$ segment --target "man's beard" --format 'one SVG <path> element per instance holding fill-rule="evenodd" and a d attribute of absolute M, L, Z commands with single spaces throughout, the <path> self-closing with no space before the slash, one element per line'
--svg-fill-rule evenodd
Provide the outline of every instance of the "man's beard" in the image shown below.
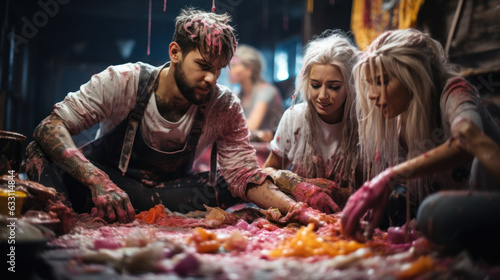
<path fill-rule="evenodd" d="M 179 61 L 174 71 L 174 78 L 178 88 L 183 96 L 190 102 L 196 105 L 200 105 L 205 104 L 211 95 L 213 90 L 211 88 L 209 93 L 205 95 L 203 94 L 196 94 L 195 90 L 197 86 L 193 86 L 188 83 L 186 76 L 182 68 L 182 61 Z"/>

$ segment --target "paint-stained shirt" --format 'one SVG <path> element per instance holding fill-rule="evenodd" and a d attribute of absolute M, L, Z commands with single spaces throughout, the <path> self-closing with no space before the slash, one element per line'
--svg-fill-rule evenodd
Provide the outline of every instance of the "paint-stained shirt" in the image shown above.
<path fill-rule="evenodd" d="M 308 177 L 300 163 L 303 159 L 309 132 L 311 131 L 306 116 L 307 106 L 307 102 L 303 102 L 295 105 L 285 111 L 279 124 L 274 139 L 270 142 L 272 151 L 282 158 L 287 158 L 292 164 L 290 170 L 302 177 Z M 331 178 L 334 167 L 340 156 L 337 152 L 338 146 L 339 148 L 342 129 L 342 123 L 332 124 L 328 124 L 323 121 L 315 114 L 313 114 L 313 120 L 315 135 L 311 148 L 314 149 L 312 161 L 314 161 L 318 173 L 316 177 L 321 178 Z"/>
<path fill-rule="evenodd" d="M 215 141 L 218 149 L 218 161 L 221 173 L 225 179 L 233 195 L 248 200 L 246 194 L 248 183 L 260 185 L 266 180 L 267 175 L 258 165 L 255 149 L 249 142 L 250 135 L 239 99 L 228 88 L 218 84 L 207 105 L 205 123 L 196 149 L 195 160 Z M 140 69 L 138 63 L 128 63 L 123 65 L 111 66 L 97 74 L 93 75 L 90 81 L 82 85 L 78 91 L 69 93 L 64 100 L 54 105 L 54 113 L 66 121 L 72 134 L 76 135 L 99 123 L 99 128 L 96 138 L 103 136 L 123 121 L 136 104 Z M 148 145 L 153 148 L 164 152 L 173 151 L 182 147 L 192 126 L 197 109 L 197 105 L 192 105 L 184 116 L 177 122 L 171 122 L 164 119 L 158 111 L 155 95 L 152 94 L 142 119 L 140 132 Z"/>

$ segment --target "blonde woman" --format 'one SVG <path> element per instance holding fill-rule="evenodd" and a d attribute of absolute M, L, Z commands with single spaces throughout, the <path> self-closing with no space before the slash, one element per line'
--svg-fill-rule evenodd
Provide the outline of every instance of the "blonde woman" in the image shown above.
<path fill-rule="evenodd" d="M 271 144 L 272 150 L 263 167 L 288 170 L 304 178 L 324 178 L 332 180 L 345 190 L 355 186 L 355 171 L 357 164 L 357 123 L 353 108 L 355 97 L 354 85 L 352 78 L 352 67 L 356 64 L 359 51 L 341 31 L 327 31 L 310 41 L 305 49 L 303 67 L 297 81 L 297 86 L 294 96 L 299 96 L 303 102 L 294 105 L 285 112 L 280 122 L 275 136 Z M 340 210 L 327 194 L 311 184 L 290 184 L 287 191 L 297 199 L 308 203 L 313 207 L 328 212 L 334 212 Z M 330 188 L 329 192 L 334 191 L 338 194 L 338 188 L 334 190 Z M 342 206 L 342 201 L 335 202 Z M 339 196 L 336 200 L 343 200 Z"/>
<path fill-rule="evenodd" d="M 448 189 L 463 189 L 470 185 L 469 177 L 477 188 L 487 189 L 495 185 L 488 182 L 489 177 L 468 152 L 459 146 L 457 140 L 449 141 L 455 120 L 462 118 L 470 120 L 482 131 L 496 142 L 500 143 L 500 130 L 480 101 L 475 89 L 463 79 L 447 60 L 441 45 L 427 34 L 413 29 L 388 31 L 380 35 L 368 48 L 354 70 L 355 83 L 358 90 L 358 97 L 356 102 L 359 124 L 359 138 L 365 179 L 371 179 L 349 198 L 342 217 L 343 230 L 345 235 L 363 238 L 360 220 L 367 212 L 371 211 L 364 237 L 368 237 L 381 220 L 391 190 L 398 184 L 405 184 L 410 196 L 414 215 L 419 202 L 432 192 Z"/>

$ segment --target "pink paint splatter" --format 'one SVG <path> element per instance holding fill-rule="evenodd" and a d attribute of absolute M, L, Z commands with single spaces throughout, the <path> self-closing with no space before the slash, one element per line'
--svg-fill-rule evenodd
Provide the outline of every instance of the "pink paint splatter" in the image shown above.
<path fill-rule="evenodd" d="M 109 73 L 111 80 L 113 80 L 114 74 L 112 69 L 110 68 L 108 68 L 109 72 Z"/>
<path fill-rule="evenodd" d="M 38 175 L 38 179 L 40 179 L 44 164 L 43 159 L 38 157 L 34 157 L 30 159 L 32 160 L 27 161 L 26 164 L 25 169 L 28 170 L 32 170 L 34 167 L 37 171 Z"/>
<path fill-rule="evenodd" d="M 374 158 L 374 162 L 376 163 L 380 162 L 380 156 L 381 158 L 380 153 L 380 152 L 377 148 L 376 153 Z"/>
<path fill-rule="evenodd" d="M 215 0 L 212 0 L 212 7 L 211 12 L 215 12 L 216 9 L 215 4 Z"/>
<path fill-rule="evenodd" d="M 167 11 L 166 10 L 167 0 L 164 0 L 164 3 L 163 12 Z"/>
<path fill-rule="evenodd" d="M 292 95 L 292 104 L 290 108 L 292 110 L 296 101 L 296 95 L 294 95 L 296 94 Z"/>
<path fill-rule="evenodd" d="M 62 156 L 66 158 L 70 158 L 71 157 L 76 156 L 81 160 L 84 162 L 89 162 L 81 152 L 79 149 L 71 148 L 69 148 L 64 151 Z"/>

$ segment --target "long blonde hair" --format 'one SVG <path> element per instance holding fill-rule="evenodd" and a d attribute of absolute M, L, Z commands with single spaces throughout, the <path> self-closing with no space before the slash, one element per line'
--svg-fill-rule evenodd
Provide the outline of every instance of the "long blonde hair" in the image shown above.
<path fill-rule="evenodd" d="M 343 186 L 345 182 L 349 187 L 355 185 L 354 174 L 358 161 L 357 142 L 358 144 L 357 131 L 357 122 L 354 108 L 355 94 L 354 85 L 352 77 L 352 70 L 358 59 L 359 51 L 348 39 L 346 35 L 340 31 L 325 30 L 320 36 L 316 37 L 309 41 L 305 48 L 303 60 L 303 66 L 297 80 L 297 84 L 294 96 L 300 94 L 299 97 L 307 102 L 306 118 L 308 123 L 307 127 L 302 130 L 306 133 L 307 140 L 303 152 L 303 156 L 293 159 L 299 163 L 294 163 L 301 167 L 308 178 L 313 178 L 318 176 L 315 163 L 312 161 L 315 154 L 313 145 L 316 133 L 314 121 L 319 118 L 314 118 L 313 114 L 317 114 L 314 108 L 309 90 L 309 82 L 311 69 L 315 64 L 330 65 L 336 65 L 340 70 L 344 79 L 347 95 L 344 105 L 343 122 L 342 133 L 339 148 L 337 155 L 340 155 L 340 159 L 335 164 L 330 179 L 337 179 L 331 177 L 336 177 L 340 179 Z"/>
<path fill-rule="evenodd" d="M 386 168 L 415 157 L 443 143 L 445 139 L 441 137 L 436 137 L 436 132 L 442 132 L 443 125 L 440 107 L 440 97 L 448 79 L 459 75 L 454 66 L 449 63 L 441 45 L 427 34 L 414 29 L 405 29 L 384 32 L 369 46 L 360 60 L 354 68 L 354 77 L 358 95 L 356 102 L 356 107 L 359 123 L 359 139 L 363 161 L 364 179 L 369 180 Z M 383 77 L 382 73 L 399 80 L 408 90 L 410 94 L 410 99 L 407 110 L 395 118 L 391 119 L 386 119 L 380 110 L 375 108 L 375 102 L 368 99 L 370 88 L 376 84 L 370 84 L 365 79 L 368 70 L 374 83 L 376 72 Z M 400 132 L 407 141 L 408 151 L 406 159 L 399 155 L 399 132 L 401 121 L 406 121 L 406 125 Z M 425 195 L 424 191 L 428 191 L 428 178 L 416 179 L 418 194 L 420 199 Z"/>

